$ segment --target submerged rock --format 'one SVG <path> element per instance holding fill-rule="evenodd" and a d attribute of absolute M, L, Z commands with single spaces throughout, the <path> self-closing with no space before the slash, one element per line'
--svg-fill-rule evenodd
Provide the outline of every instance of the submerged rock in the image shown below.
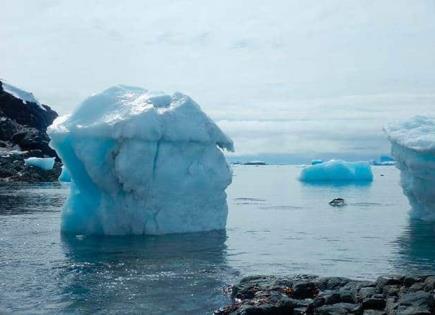
<path fill-rule="evenodd" d="M 341 314 L 381 315 L 412 314 L 435 314 L 435 303 L 434 298 L 435 290 L 429 286 L 425 286 L 426 282 L 431 282 L 432 277 L 405 277 L 401 276 L 381 277 L 375 282 L 353 280 L 339 277 L 323 277 L 300 275 L 292 277 L 260 276 L 246 277 L 237 284 L 233 286 L 231 296 L 233 303 L 214 312 L 215 315 L 234 315 L 257 314 L 269 315 L 280 314 L 328 314 L 332 315 Z M 413 286 L 419 283 L 423 285 L 421 290 L 414 292 L 410 286 L 411 282 Z"/>

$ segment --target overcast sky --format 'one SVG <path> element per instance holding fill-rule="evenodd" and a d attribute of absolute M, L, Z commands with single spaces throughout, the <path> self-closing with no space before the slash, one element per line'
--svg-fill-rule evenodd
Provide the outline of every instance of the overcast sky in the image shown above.
<path fill-rule="evenodd" d="M 170 92 L 179 91 L 190 95 L 234 139 L 238 154 L 269 154 L 311 158 L 333 155 L 351 158 L 366 157 L 388 152 L 388 146 L 381 128 L 388 121 L 426 113 L 435 113 L 435 1 L 431 0 L 324 0 L 239 1 L 235 0 L 207 1 L 160 0 L 156 1 L 118 1 L 0 0 L 0 78 L 32 92 L 42 101 L 62 113 L 70 112 L 85 97 L 115 84 L 121 83 Z"/>

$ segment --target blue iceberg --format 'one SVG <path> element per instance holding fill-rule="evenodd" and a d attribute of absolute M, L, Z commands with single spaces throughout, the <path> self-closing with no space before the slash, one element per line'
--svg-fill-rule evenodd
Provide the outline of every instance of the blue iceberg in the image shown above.
<path fill-rule="evenodd" d="M 368 162 L 350 162 L 339 160 L 332 160 L 325 162 L 308 166 L 302 169 L 299 179 L 304 182 L 317 183 L 317 182 L 332 183 L 361 182 L 371 182 L 373 179 L 371 168 Z"/>
<path fill-rule="evenodd" d="M 29 157 L 31 158 L 24 159 L 25 165 L 27 165 L 37 167 L 44 170 L 51 170 L 53 167 L 55 163 L 55 158 L 47 158 Z"/>
<path fill-rule="evenodd" d="M 396 166 L 401 170 L 401 183 L 403 190 L 409 201 L 413 210 L 411 216 L 426 220 L 435 220 L 435 118 L 431 117 L 417 116 L 406 121 L 389 124 L 384 128 L 391 143 L 391 151 L 393 156 L 396 160 Z"/>
<path fill-rule="evenodd" d="M 67 233 L 116 235 L 137 234 L 162 234 L 219 230 L 225 228 L 227 218 L 226 187 L 231 183 L 232 173 L 221 150 L 233 151 L 233 143 L 201 109 L 190 97 L 179 93 L 168 95 L 161 93 L 151 93 L 141 88 L 124 86 L 115 86 L 86 99 L 72 115 L 59 117 L 48 130 L 51 140 L 50 144 L 57 152 L 71 175 L 71 191 L 62 213 L 62 231 Z"/>

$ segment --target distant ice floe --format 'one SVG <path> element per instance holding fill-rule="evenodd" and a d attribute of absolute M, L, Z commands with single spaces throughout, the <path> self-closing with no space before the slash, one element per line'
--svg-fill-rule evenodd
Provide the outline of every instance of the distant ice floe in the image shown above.
<path fill-rule="evenodd" d="M 331 183 L 338 182 L 336 183 L 357 182 L 371 182 L 373 179 L 371 168 L 368 162 L 350 162 L 339 160 L 331 160 L 329 161 L 308 166 L 302 169 L 299 179 L 304 182 L 308 182 L 315 183 L 320 182 Z"/>
<path fill-rule="evenodd" d="M 47 158 L 29 157 L 31 158 L 24 159 L 25 165 L 29 165 L 32 166 L 37 167 L 44 170 L 51 170 L 53 167 L 55 162 L 55 158 Z"/>
<path fill-rule="evenodd" d="M 232 181 L 232 173 L 221 150 L 233 151 L 233 143 L 190 97 L 179 93 L 172 95 L 149 92 L 141 88 L 118 85 L 85 100 L 72 115 L 58 118 L 48 130 L 51 140 L 50 145 L 56 150 L 72 177 L 71 192 L 62 214 L 62 231 L 67 233 L 120 235 L 131 234 L 160 234 L 204 231 L 225 229 L 227 217 L 226 188 Z"/>
<path fill-rule="evenodd" d="M 401 170 L 401 184 L 405 194 L 408 198 L 413 209 L 412 216 L 428 220 L 435 220 L 435 117 L 416 116 L 406 121 L 389 124 L 384 128 L 392 145 L 391 150 L 392 154 L 397 161 L 396 166 Z"/>
<path fill-rule="evenodd" d="M 371 161 L 371 164 L 377 166 L 391 166 L 395 165 L 395 161 L 394 158 L 391 157 L 386 155 L 381 155 L 378 159 L 374 160 Z"/>
<path fill-rule="evenodd" d="M 311 165 L 315 165 L 323 163 L 324 161 L 320 159 L 314 159 L 311 161 Z"/>

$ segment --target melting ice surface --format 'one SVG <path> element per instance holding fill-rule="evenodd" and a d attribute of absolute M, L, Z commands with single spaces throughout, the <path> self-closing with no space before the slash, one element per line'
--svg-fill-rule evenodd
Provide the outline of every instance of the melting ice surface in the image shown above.
<path fill-rule="evenodd" d="M 357 181 L 358 182 L 369 182 L 373 180 L 373 175 L 369 163 L 365 162 L 350 162 L 339 160 L 332 160 L 325 162 L 320 162 L 316 159 L 311 165 L 302 169 L 299 179 L 305 182 L 310 182 L 314 183 L 319 182 L 336 182 L 341 183 Z"/>
<path fill-rule="evenodd" d="M 45 158 L 31 157 L 24 160 L 25 164 L 28 165 L 34 166 L 40 168 L 44 170 L 51 170 L 53 167 L 55 162 L 55 158 Z"/>
<path fill-rule="evenodd" d="M 225 228 L 227 218 L 226 187 L 231 183 L 231 173 L 221 149 L 233 151 L 233 143 L 200 108 L 192 99 L 178 92 L 172 96 L 159 93 L 150 93 L 142 88 L 122 86 L 115 86 L 86 99 L 72 115 L 58 118 L 48 130 L 51 140 L 50 144 L 57 152 L 71 174 L 72 180 L 70 196 L 63 210 L 62 230 L 69 233 L 118 235 L 133 234 L 159 234 L 216 230 Z"/>
<path fill-rule="evenodd" d="M 403 190 L 410 202 L 413 210 L 412 215 L 422 219 L 435 220 L 435 118 L 431 117 L 416 116 L 406 121 L 390 124 L 384 128 L 392 145 L 392 153 L 397 161 L 397 166 L 401 172 L 401 183 Z"/>

